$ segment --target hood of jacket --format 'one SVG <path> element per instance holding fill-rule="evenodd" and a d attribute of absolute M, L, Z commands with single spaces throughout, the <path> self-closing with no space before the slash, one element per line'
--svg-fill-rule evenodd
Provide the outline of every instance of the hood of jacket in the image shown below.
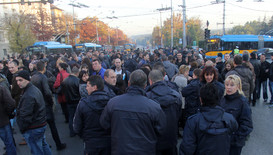
<path fill-rule="evenodd" d="M 87 98 L 84 98 L 82 99 L 87 105 L 88 106 L 95 111 L 102 111 L 106 105 L 110 98 L 106 92 L 104 91 L 94 91 L 94 92 L 90 94 Z"/>
<path fill-rule="evenodd" d="M 202 107 L 200 110 L 200 112 L 203 117 L 201 117 L 201 119 L 199 123 L 199 126 L 200 130 L 208 134 L 214 135 L 218 135 L 226 133 L 228 130 L 229 129 L 225 127 L 225 124 L 223 119 L 224 111 L 225 110 L 218 106 L 214 107 Z"/>

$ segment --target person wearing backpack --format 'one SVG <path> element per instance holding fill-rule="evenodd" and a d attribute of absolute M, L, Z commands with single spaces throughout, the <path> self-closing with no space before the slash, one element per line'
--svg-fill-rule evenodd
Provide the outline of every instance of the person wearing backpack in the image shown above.
<path fill-rule="evenodd" d="M 230 114 L 225 112 L 224 109 L 218 106 L 219 102 L 219 98 L 217 94 L 217 87 L 212 83 L 207 83 L 201 87 L 200 92 L 200 97 L 201 107 L 198 113 L 189 117 L 186 123 L 183 134 L 183 138 L 182 142 L 180 146 L 179 155 L 189 155 L 214 154 L 229 155 L 231 137 L 231 133 L 237 130 L 238 125 L 234 117 Z"/>

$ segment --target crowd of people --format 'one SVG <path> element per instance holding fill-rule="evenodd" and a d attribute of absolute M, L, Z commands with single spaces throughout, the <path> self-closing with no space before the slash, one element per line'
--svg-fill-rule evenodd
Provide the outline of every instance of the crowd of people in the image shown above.
<path fill-rule="evenodd" d="M 9 57 L 0 61 L 0 135 L 6 147 L 6 154 L 11 155 L 16 154 L 15 143 L 13 137 L 13 129 L 16 122 L 25 141 L 33 155 L 43 154 L 51 155 L 51 149 L 46 142 L 44 134 L 48 124 L 58 151 L 66 148 L 66 144 L 60 139 L 58 127 L 55 123 L 53 106 L 60 104 L 71 137 L 78 136 L 83 139 L 84 147 L 84 154 L 97 155 L 111 155 L 130 154 L 149 155 L 154 154 L 158 155 L 222 154 L 239 155 L 249 135 L 253 129 L 250 105 L 254 106 L 262 91 L 264 102 L 268 102 L 267 84 L 269 80 L 270 92 L 273 92 L 273 65 L 267 62 L 264 55 L 258 57 L 255 52 L 251 53 L 245 52 L 241 55 L 237 54 L 231 57 L 228 53 L 223 55 L 219 54 L 216 59 L 206 60 L 204 52 L 192 50 L 171 50 L 162 49 L 151 51 L 143 51 L 138 49 L 130 52 L 115 51 L 111 52 L 101 51 L 92 51 L 77 53 L 23 55 Z M 182 140 L 178 152 L 177 145 L 179 136 Z M 273 106 L 273 96 L 268 103 Z"/>

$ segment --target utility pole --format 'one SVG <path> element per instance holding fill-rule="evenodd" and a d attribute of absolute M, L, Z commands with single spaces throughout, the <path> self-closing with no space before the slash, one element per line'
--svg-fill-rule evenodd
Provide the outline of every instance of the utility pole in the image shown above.
<path fill-rule="evenodd" d="M 182 5 L 183 11 L 183 49 L 187 46 L 186 35 L 186 7 L 185 0 L 183 0 L 183 7 Z"/>
<path fill-rule="evenodd" d="M 225 5 L 226 7 L 225 3 L 226 5 L 225 0 L 223 2 L 223 35 L 225 35 Z"/>
<path fill-rule="evenodd" d="M 171 1 L 171 52 L 173 48 L 173 11 L 172 0 Z"/>
<path fill-rule="evenodd" d="M 99 40 L 98 31 L 97 18 L 96 21 L 96 35 L 97 35 L 96 39 L 96 43 L 99 44 Z"/>
<path fill-rule="evenodd" d="M 90 7 L 84 4 L 80 3 L 75 4 L 75 2 L 74 4 L 75 0 L 73 0 L 72 3 L 71 3 L 67 5 L 71 5 L 73 9 L 73 22 L 74 28 L 75 42 L 76 45 L 76 26 L 74 12 L 74 7 L 80 8 L 85 7 L 85 8 L 89 8 Z"/>
<path fill-rule="evenodd" d="M 168 7 L 165 8 L 161 7 L 163 8 L 155 9 L 160 12 L 160 23 L 161 27 L 160 25 L 161 29 L 160 27 L 161 31 L 160 29 L 161 33 L 161 47 L 163 48 L 164 47 L 162 33 L 162 19 L 161 15 L 162 11 L 166 11 L 172 9 L 170 7 L 166 8 Z"/>

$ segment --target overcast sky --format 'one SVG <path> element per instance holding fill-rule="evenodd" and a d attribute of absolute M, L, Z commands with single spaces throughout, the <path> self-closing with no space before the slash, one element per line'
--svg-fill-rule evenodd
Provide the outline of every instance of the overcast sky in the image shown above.
<path fill-rule="evenodd" d="M 75 8 L 75 13 L 80 20 L 88 16 L 98 16 L 100 20 L 104 21 L 114 28 L 117 27 L 122 30 L 129 36 L 141 34 L 151 34 L 154 26 L 160 25 L 160 14 L 156 9 L 163 7 L 171 7 L 171 0 L 74 0 L 74 3 L 80 3 L 89 6 L 89 8 Z M 260 19 L 262 21 L 266 15 L 268 21 L 273 14 L 273 0 L 262 0 L 265 2 L 254 2 L 255 0 L 243 0 L 243 2 L 236 2 L 239 0 L 226 0 L 226 29 L 238 25 L 242 25 L 246 22 Z M 186 0 L 187 18 L 195 17 L 199 17 L 203 23 L 202 29 L 206 27 L 206 21 L 208 20 L 210 24 L 209 29 L 221 29 L 223 21 L 223 3 L 215 4 L 210 3 L 217 0 Z M 72 13 L 72 6 L 68 5 L 71 1 L 69 0 L 55 0 L 55 5 L 67 12 Z M 182 12 L 182 8 L 177 5 L 182 5 L 183 0 L 172 0 L 174 13 Z M 170 11 L 162 12 L 162 22 L 171 15 Z M 114 17 L 112 16 L 119 17 L 116 19 L 108 19 L 105 17 Z"/>

